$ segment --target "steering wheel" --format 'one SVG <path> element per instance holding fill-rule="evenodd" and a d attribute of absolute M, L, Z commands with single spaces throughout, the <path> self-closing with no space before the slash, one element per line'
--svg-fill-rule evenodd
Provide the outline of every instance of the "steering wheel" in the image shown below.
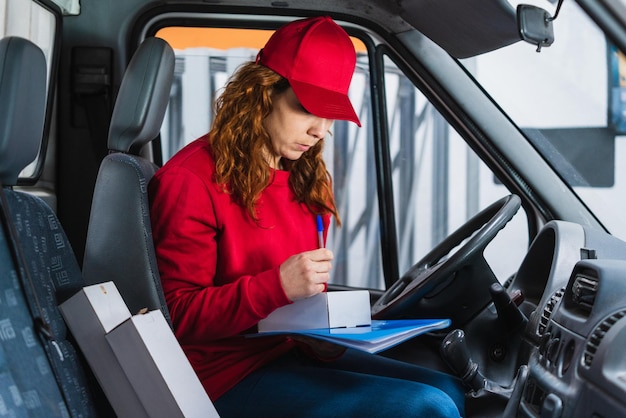
<path fill-rule="evenodd" d="M 519 210 L 521 203 L 519 196 L 511 194 L 497 201 L 477 214 L 438 245 L 408 270 L 406 274 L 391 286 L 372 306 L 372 318 L 377 319 L 385 319 L 409 316 L 413 311 L 431 318 L 442 317 L 452 317 L 454 322 L 468 319 L 490 302 L 489 285 L 497 280 L 484 259 L 483 254 L 484 249 Z"/>

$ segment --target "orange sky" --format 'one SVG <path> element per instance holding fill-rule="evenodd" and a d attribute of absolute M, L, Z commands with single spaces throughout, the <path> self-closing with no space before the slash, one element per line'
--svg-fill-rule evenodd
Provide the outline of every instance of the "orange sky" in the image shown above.
<path fill-rule="evenodd" d="M 192 47 L 208 47 L 220 49 L 227 49 L 241 47 L 246 47 L 258 49 L 262 48 L 273 32 L 269 30 L 230 29 L 212 28 L 169 27 L 168 27 L 162 29 L 157 32 L 156 36 L 166 40 L 174 49 L 184 49 Z M 351 38 L 356 50 L 361 52 L 366 50 L 365 45 L 359 40 L 355 38 Z"/>

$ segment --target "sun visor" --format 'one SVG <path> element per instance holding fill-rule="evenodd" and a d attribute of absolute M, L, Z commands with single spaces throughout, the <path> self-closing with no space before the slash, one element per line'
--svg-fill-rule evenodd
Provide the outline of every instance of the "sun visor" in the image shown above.
<path fill-rule="evenodd" d="M 520 40 L 517 28 L 515 8 L 510 5 L 506 0 L 401 0 L 401 7 L 406 11 L 403 15 L 408 22 L 456 58 L 468 58 L 512 44 Z"/>

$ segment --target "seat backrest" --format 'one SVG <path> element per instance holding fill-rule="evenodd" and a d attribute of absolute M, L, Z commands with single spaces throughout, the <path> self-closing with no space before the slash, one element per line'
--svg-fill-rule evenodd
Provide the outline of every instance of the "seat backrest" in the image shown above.
<path fill-rule="evenodd" d="M 70 339 L 58 305 L 84 286 L 79 266 L 69 242 L 55 214 L 44 201 L 32 195 L 14 190 L 19 174 L 37 155 L 42 138 L 46 103 L 46 64 L 43 52 L 33 42 L 17 37 L 7 37 L 0 40 L 0 180 L 2 184 L 0 246 L 0 395 L 3 413 L 9 416 L 96 416 L 96 409 L 89 386 L 89 374 Z"/>
<path fill-rule="evenodd" d="M 169 322 L 169 314 L 162 291 L 156 260 L 149 215 L 148 184 L 157 168 L 153 163 L 136 154 L 142 147 L 157 137 L 167 108 L 173 77 L 175 60 L 173 50 L 166 42 L 158 38 L 146 38 L 134 54 L 123 77 L 112 116 L 108 139 L 109 154 L 103 160 L 96 180 L 88 228 L 83 266 L 83 274 L 88 285 L 113 280 L 133 315 L 142 309 L 161 309 Z"/>

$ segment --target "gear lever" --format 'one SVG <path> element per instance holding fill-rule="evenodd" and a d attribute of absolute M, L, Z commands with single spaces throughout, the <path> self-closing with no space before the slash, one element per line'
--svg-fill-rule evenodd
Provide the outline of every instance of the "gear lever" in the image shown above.
<path fill-rule="evenodd" d="M 447 334 L 439 348 L 444 359 L 455 373 L 460 377 L 463 382 L 470 390 L 466 395 L 466 412 L 473 409 L 482 411 L 486 408 L 495 412 L 500 412 L 505 410 L 509 401 L 516 386 L 516 381 L 514 381 L 511 387 L 507 388 L 501 386 L 495 382 L 488 379 L 478 370 L 478 365 L 471 358 L 468 345 L 465 339 L 464 330 L 456 329 Z M 520 403 L 516 397 L 512 402 Z M 518 388 L 516 392 L 520 392 L 523 388 Z M 506 417 L 513 416 L 509 413 Z M 525 383 L 522 381 L 521 386 Z M 514 408 L 513 404 L 510 408 Z"/>
<path fill-rule="evenodd" d="M 441 354 L 447 363 L 469 388 L 476 392 L 484 388 L 487 382 L 485 378 L 478 369 L 478 365 L 471 359 L 468 346 L 465 340 L 464 331 L 457 329 L 452 331 L 446 336 L 441 345 Z"/>

